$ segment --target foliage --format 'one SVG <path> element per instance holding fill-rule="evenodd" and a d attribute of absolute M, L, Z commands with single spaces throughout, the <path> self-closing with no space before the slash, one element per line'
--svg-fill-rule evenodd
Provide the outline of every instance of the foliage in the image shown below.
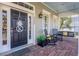
<path fill-rule="evenodd" d="M 46 37 L 44 34 L 40 34 L 37 38 L 37 42 L 40 43 L 45 41 Z"/>
<path fill-rule="evenodd" d="M 71 21 L 72 23 L 71 17 L 61 17 L 61 22 L 60 20 L 61 25 L 60 23 L 60 29 L 67 28 L 71 29 L 71 25 L 70 27 Z"/>

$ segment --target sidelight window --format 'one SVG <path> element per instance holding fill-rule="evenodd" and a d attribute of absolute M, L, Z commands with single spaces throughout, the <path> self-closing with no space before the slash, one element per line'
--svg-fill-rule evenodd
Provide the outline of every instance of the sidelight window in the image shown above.
<path fill-rule="evenodd" d="M 29 16 L 29 39 L 31 39 L 31 16 Z"/>
<path fill-rule="evenodd" d="M 2 33 L 3 43 L 1 44 L 6 45 L 7 43 L 7 12 L 8 11 L 4 10 L 2 12 Z"/>

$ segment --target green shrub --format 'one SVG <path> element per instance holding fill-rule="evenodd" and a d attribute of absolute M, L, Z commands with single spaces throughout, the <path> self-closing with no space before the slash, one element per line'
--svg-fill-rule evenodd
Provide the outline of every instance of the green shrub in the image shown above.
<path fill-rule="evenodd" d="M 44 42 L 46 38 L 47 37 L 43 34 L 40 34 L 37 38 L 37 42 L 40 43 Z"/>

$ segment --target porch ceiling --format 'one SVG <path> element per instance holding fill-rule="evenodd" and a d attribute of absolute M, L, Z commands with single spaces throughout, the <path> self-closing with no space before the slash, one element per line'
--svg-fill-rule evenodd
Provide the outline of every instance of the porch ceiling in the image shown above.
<path fill-rule="evenodd" d="M 63 15 L 70 15 L 79 14 L 79 2 L 44 2 L 44 4 L 53 10 L 55 10 L 58 14 L 62 16 Z"/>

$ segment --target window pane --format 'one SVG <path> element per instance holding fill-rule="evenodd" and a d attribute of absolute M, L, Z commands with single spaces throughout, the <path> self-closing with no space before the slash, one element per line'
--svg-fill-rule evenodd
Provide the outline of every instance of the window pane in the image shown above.
<path fill-rule="evenodd" d="M 31 16 L 29 16 L 29 39 L 31 39 Z"/>
<path fill-rule="evenodd" d="M 33 10 L 33 7 L 29 5 L 22 2 L 11 2 L 13 3 L 21 6 L 27 8 L 31 10 Z"/>
<path fill-rule="evenodd" d="M 7 43 L 7 11 L 3 10 L 2 13 L 2 23 L 3 21 L 2 26 L 2 33 L 3 41 L 3 45 L 6 45 Z"/>

